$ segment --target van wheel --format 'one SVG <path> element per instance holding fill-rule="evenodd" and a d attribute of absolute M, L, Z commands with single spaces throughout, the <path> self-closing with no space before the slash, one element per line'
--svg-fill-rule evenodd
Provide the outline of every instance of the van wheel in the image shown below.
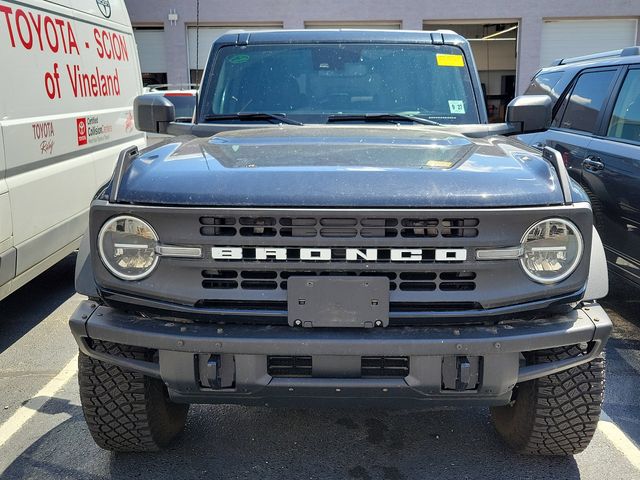
<path fill-rule="evenodd" d="M 182 431 L 186 422 L 189 405 L 170 402 L 165 385 L 159 380 L 100 361 L 80 353 L 78 377 L 80 389 L 80 396 L 83 412 L 92 437 L 98 446 L 107 450 L 125 452 L 155 451 L 168 445 L 174 437 Z M 94 349 L 113 355 L 143 360 L 148 360 L 148 350 L 106 342 L 96 342 Z"/>
<path fill-rule="evenodd" d="M 600 415 L 604 392 L 605 366 L 604 357 L 599 357 L 588 363 L 577 366 L 565 371 L 519 384 L 514 390 L 514 397 L 510 405 L 491 408 L 491 415 L 496 429 L 508 445 L 518 453 L 542 455 L 572 455 L 582 452 L 589 444 L 595 432 Z M 533 360 L 537 363 L 551 362 L 575 356 L 581 353 L 579 346 L 567 346 L 535 352 Z"/>

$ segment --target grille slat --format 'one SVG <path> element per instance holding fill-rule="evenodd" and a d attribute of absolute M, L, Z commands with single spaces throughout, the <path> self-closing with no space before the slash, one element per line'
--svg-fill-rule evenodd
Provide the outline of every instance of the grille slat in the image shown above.
<path fill-rule="evenodd" d="M 410 367 L 409 357 L 394 357 L 370 356 L 368 357 L 361 357 L 361 377 L 376 378 L 403 378 L 409 375 Z M 313 356 L 283 356 L 267 356 L 267 370 L 268 374 L 274 377 L 313 377 Z"/>
<path fill-rule="evenodd" d="M 310 217 L 266 216 L 254 217 L 202 216 L 200 220 L 202 236 L 222 236 L 264 237 L 307 238 L 319 236 L 326 238 L 393 238 L 399 235 L 405 238 L 473 238 L 479 235 L 479 218 L 403 218 L 383 217 L 379 218 L 335 217 L 326 217 L 316 218 Z"/>
<path fill-rule="evenodd" d="M 312 374 L 312 356 L 267 356 L 267 373 L 272 376 L 277 377 L 310 377 Z"/>
<path fill-rule="evenodd" d="M 319 270 L 315 271 L 301 270 L 270 270 L 202 270 L 202 286 L 206 289 L 221 289 L 226 290 L 239 288 L 243 290 L 287 290 L 287 280 L 293 276 L 378 276 L 390 278 L 390 290 L 413 291 L 468 291 L 475 290 L 477 284 L 473 281 L 476 277 L 476 272 L 442 272 L 438 275 L 441 281 L 437 281 L 438 274 L 434 272 L 413 271 L 407 272 L 356 270 Z M 240 283 L 236 280 L 239 275 L 241 279 Z"/>
<path fill-rule="evenodd" d="M 409 357 L 362 357 L 361 362 L 361 377 L 394 377 L 403 378 L 409 375 Z"/>

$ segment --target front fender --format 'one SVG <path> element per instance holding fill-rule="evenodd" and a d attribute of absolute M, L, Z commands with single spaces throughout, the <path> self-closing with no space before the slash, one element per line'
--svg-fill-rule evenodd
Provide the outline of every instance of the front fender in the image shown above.
<path fill-rule="evenodd" d="M 594 300 L 605 297 L 608 293 L 609 284 L 608 279 L 608 274 L 606 256 L 602 242 L 598 233 L 594 226 L 592 236 L 592 242 L 589 274 L 585 293 L 584 300 Z"/>
<path fill-rule="evenodd" d="M 78 293 L 85 295 L 91 298 L 95 298 L 99 297 L 99 293 L 95 283 L 93 270 L 92 269 L 90 245 L 90 237 L 89 230 L 87 229 L 82 239 L 77 256 L 75 272 L 75 288 Z"/>

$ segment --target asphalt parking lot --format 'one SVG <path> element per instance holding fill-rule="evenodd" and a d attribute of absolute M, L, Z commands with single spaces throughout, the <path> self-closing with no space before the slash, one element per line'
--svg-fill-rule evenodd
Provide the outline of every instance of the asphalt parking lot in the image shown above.
<path fill-rule="evenodd" d="M 607 347 L 608 364 L 605 409 L 608 417 L 600 426 L 590 447 L 578 456 L 566 458 L 538 458 L 521 456 L 508 452 L 492 429 L 486 408 L 460 410 L 443 408 L 414 411 L 367 410 L 294 410 L 221 406 L 196 406 L 191 409 L 186 431 L 168 451 L 154 454 L 114 454 L 99 449 L 91 440 L 79 404 L 74 361 L 76 346 L 68 330 L 67 319 L 81 299 L 73 290 L 73 255 L 0 303 L 0 479 L 124 478 L 174 479 L 183 478 L 335 479 L 390 480 L 435 478 L 594 479 L 640 479 L 640 332 L 640 301 L 636 292 L 615 283 L 605 305 L 615 323 L 615 332 Z"/>

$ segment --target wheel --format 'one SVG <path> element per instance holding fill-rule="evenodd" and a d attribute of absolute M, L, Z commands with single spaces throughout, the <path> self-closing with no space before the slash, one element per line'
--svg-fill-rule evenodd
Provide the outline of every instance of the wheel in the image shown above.
<path fill-rule="evenodd" d="M 78 376 L 82 409 L 91 434 L 97 445 L 104 449 L 114 451 L 155 451 L 168 445 L 175 436 L 182 431 L 186 422 L 189 405 L 170 402 L 165 385 L 159 380 L 100 361 L 80 353 Z M 104 342 L 96 342 L 95 349 L 109 354 L 142 360 L 149 360 L 150 352 L 145 349 Z"/>
<path fill-rule="evenodd" d="M 491 408 L 491 415 L 497 431 L 509 446 L 519 453 L 542 455 L 572 455 L 583 451 L 589 444 L 595 432 L 600 415 L 604 392 L 604 357 L 599 357 L 589 362 L 559 373 L 522 383 L 516 386 L 511 405 Z M 578 346 L 569 346 L 535 352 L 532 359 L 537 363 L 549 362 L 575 356 L 582 352 Z"/>
<path fill-rule="evenodd" d="M 606 215 L 604 206 L 600 200 L 592 190 L 587 186 L 583 184 L 582 187 L 585 191 L 590 201 L 593 214 L 593 223 L 596 230 L 600 231 L 604 226 L 604 219 Z"/>

